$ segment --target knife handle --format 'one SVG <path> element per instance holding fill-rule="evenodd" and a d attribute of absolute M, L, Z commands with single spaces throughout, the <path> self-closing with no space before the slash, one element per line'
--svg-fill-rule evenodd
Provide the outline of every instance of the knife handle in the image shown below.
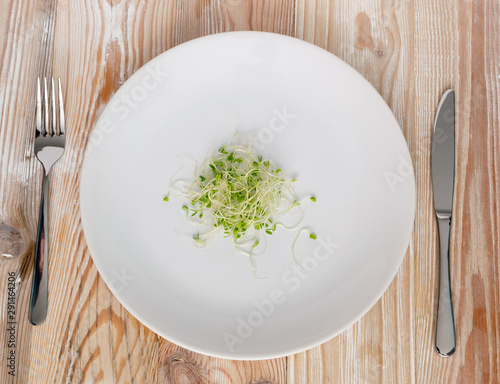
<path fill-rule="evenodd" d="M 454 353 L 456 348 L 456 344 L 454 320 L 451 293 L 449 258 L 449 243 L 451 220 L 451 215 L 437 215 L 439 239 L 439 287 L 438 302 L 436 322 L 436 337 L 435 341 L 437 353 L 441 356 L 448 357 Z"/>

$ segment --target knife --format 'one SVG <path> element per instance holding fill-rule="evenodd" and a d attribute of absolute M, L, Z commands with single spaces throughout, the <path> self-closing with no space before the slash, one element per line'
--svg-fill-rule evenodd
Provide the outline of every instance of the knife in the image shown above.
<path fill-rule="evenodd" d="M 437 112 L 434 128 L 431 158 L 432 181 L 435 211 L 438 224 L 439 248 L 439 288 L 436 324 L 436 333 L 435 344 L 437 353 L 441 356 L 448 357 L 454 353 L 456 348 L 455 328 L 451 296 L 450 271 L 449 262 L 450 257 L 449 242 L 453 203 L 455 156 L 455 97 L 454 90 L 447 90 L 442 97 Z"/>

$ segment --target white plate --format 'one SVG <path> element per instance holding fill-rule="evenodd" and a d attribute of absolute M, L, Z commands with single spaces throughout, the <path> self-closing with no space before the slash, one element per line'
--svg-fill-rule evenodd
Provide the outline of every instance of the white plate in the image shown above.
<path fill-rule="evenodd" d="M 405 140 L 395 119 L 385 102 L 363 77 L 345 63 L 322 49 L 293 38 L 260 32 L 233 32 L 200 38 L 171 49 L 144 66 L 119 89 L 102 114 L 92 134 L 84 162 L 81 181 L 81 214 L 85 236 L 92 256 L 103 279 L 122 304 L 143 323 L 164 338 L 194 351 L 214 356 L 237 359 L 261 359 L 289 355 L 325 342 L 350 326 L 371 308 L 390 284 L 406 252 L 413 225 L 415 205 L 414 173 Z M 268 279 L 254 279 L 248 257 L 234 253 L 231 240 L 222 238 L 203 250 L 178 233 L 194 233 L 195 229 L 186 223 L 181 208 L 183 201 L 172 196 L 168 204 L 161 200 L 168 190 L 171 176 L 183 165 L 180 175 L 192 165 L 186 154 L 200 161 L 231 138 L 236 129 L 259 138 L 261 153 L 275 161 L 281 169 L 298 178 L 296 189 L 301 196 L 316 195 L 317 203 L 304 204 L 304 226 L 312 227 L 319 237 L 317 241 L 302 237 L 297 247 L 298 262 L 311 271 L 305 274 L 292 262 L 291 247 L 295 234 L 279 228 L 269 240 L 265 254 L 255 259 L 258 274 Z"/>

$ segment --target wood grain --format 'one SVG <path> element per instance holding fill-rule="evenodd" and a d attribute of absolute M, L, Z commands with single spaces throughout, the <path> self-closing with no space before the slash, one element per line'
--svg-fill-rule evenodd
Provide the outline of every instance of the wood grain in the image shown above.
<path fill-rule="evenodd" d="M 290 382 L 313 383 L 414 383 L 414 362 L 412 358 L 414 343 L 413 305 L 412 288 L 414 284 L 412 269 L 414 254 L 411 246 L 395 279 L 380 301 L 357 323 L 350 329 L 323 345 L 290 358 Z M 298 1 L 297 24 L 298 37 L 329 50 L 351 65 L 367 78 L 387 101 L 407 136 L 409 132 L 405 128 L 409 125 L 405 115 L 408 99 L 404 85 L 411 71 L 411 62 L 401 59 L 401 51 L 406 48 L 402 36 L 411 35 L 410 31 L 402 31 L 399 25 L 411 10 L 408 4 L 401 4 L 398 10 L 393 3 L 385 6 L 380 4 L 319 1 L 315 2 Z"/>
<path fill-rule="evenodd" d="M 230 0 L 223 2 L 201 0 L 194 2 L 180 2 L 176 10 L 177 15 L 174 42 L 180 43 L 212 33 L 236 30 L 260 30 L 291 35 L 293 31 L 294 5 L 293 1 L 276 1 L 268 2 L 260 1 Z M 213 358 L 193 353 L 172 344 L 166 340 L 161 340 L 160 357 L 158 371 L 160 383 L 220 383 L 224 382 L 233 383 L 286 383 L 286 358 L 265 361 L 245 362 L 230 362 L 226 360 Z"/>
<path fill-rule="evenodd" d="M 0 333 L 0 361 L 5 362 L 9 351 L 7 326 L 8 273 L 15 275 L 16 325 L 16 377 L 9 376 L 6 363 L 0 369 L 0 383 L 404 383 L 498 383 L 500 362 L 500 117 L 500 5 L 498 0 L 463 0 L 443 1 L 383 0 L 350 2 L 346 0 L 78 0 L 38 1 L 0 0 L 0 255 L 0 321 L 5 331 Z M 204 35 L 233 30 L 262 30 L 298 37 L 328 50 L 354 67 L 377 89 L 393 111 L 406 137 L 414 163 L 417 188 L 417 207 L 413 237 L 400 270 L 382 298 L 358 323 L 327 343 L 289 358 L 249 362 L 218 359 L 191 352 L 158 337 L 132 317 L 110 292 L 96 270 L 84 241 L 79 214 L 79 174 L 89 133 L 107 102 L 128 77 L 153 57 L 178 44 Z M 452 285 L 457 332 L 457 353 L 447 360 L 434 353 L 434 328 L 437 294 L 437 247 L 430 174 L 430 142 L 436 107 L 444 90 L 455 88 L 457 105 L 457 147 L 455 205 L 452 229 Z M 35 79 L 52 75 L 61 77 L 66 101 L 68 136 L 66 153 L 53 171 L 50 214 L 51 245 L 49 311 L 46 324 L 33 328 L 26 320 L 42 171 L 32 152 Z"/>
<path fill-rule="evenodd" d="M 38 214 L 38 206 L 40 198 L 41 168 L 33 159 L 31 143 L 34 136 L 34 100 L 32 91 L 37 77 L 43 73 L 50 75 L 53 44 L 55 2 L 51 1 L 41 3 L 5 1 L 1 3 L 0 50 L 2 54 L 0 73 L 0 114 L 1 118 L 0 141 L 1 166 L 0 171 L 0 193 L 1 197 L 0 210 L 0 287 L 2 293 L 0 297 L 1 319 L 3 331 L 0 341 L 0 358 L 6 363 L 9 350 L 16 352 L 16 376 L 9 375 L 7 364 L 3 363 L 0 369 L 1 383 L 26 382 L 29 374 L 29 351 L 31 327 L 26 320 L 30 291 L 29 289 L 33 263 L 34 239 Z M 15 277 L 14 290 L 14 319 L 8 319 L 13 323 L 7 323 L 9 276 Z M 15 343 L 15 348 L 10 347 L 10 342 Z M 40 17 L 41 13 L 47 17 Z"/>
<path fill-rule="evenodd" d="M 88 135 L 93 125 L 109 98 L 130 75 L 154 55 L 168 48 L 169 39 L 153 43 L 150 36 L 146 42 L 147 52 L 142 49 L 145 40 L 142 25 L 157 21 L 155 12 L 146 12 L 143 2 L 71 1 L 59 1 L 56 25 L 54 61 L 54 72 L 62 77 L 66 95 L 68 136 L 64 161 L 59 162 L 54 170 L 53 189 L 58 195 L 53 197 L 53 208 L 59 221 L 53 228 L 53 259 L 50 266 L 52 304 L 45 324 L 33 330 L 31 343 L 30 382 L 126 382 L 146 383 L 155 382 L 158 347 L 158 337 L 133 318 L 116 300 L 97 273 L 84 242 L 79 215 L 79 172 Z M 162 11 L 171 12 L 171 8 L 157 4 Z"/>

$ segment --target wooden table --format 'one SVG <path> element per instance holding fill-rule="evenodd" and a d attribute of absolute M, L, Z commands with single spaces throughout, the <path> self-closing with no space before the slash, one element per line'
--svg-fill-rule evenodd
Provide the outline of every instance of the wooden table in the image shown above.
<path fill-rule="evenodd" d="M 337 383 L 500 383 L 500 104 L 500 3 L 496 0 L 285 0 L 147 0 L 50 0 L 40 1 L 0 0 L 0 197 L 0 301 L 2 329 L 0 341 L 0 383 Z M 121 306 L 100 278 L 85 244 L 79 213 L 79 177 L 85 146 L 94 123 L 113 94 L 138 68 L 165 50 L 199 36 L 230 30 L 263 30 L 294 36 L 325 48 L 356 68 L 382 95 L 398 119 L 408 143 L 416 171 L 417 205 L 414 233 L 406 256 L 393 283 L 375 306 L 358 323 L 334 339 L 314 349 L 286 358 L 252 362 L 230 361 L 203 356 L 178 347 L 144 327 Z M 434 325 L 437 295 L 436 225 L 433 214 L 430 172 L 430 140 L 436 108 L 444 89 L 455 88 L 457 105 L 457 135 L 456 202 L 451 241 L 452 247 L 453 303 L 456 317 L 457 351 L 451 359 L 440 358 L 434 351 Z M 66 154 L 53 170 L 51 201 L 51 221 L 50 306 L 47 321 L 40 327 L 30 326 L 27 317 L 42 171 L 32 152 L 36 76 L 61 76 L 66 102 L 68 133 Z M 7 317 L 9 292 L 15 294 L 15 348 L 8 347 L 9 335 Z M 12 349 L 15 353 L 15 377 L 8 375 L 7 358 Z M 9 276 L 16 288 L 9 291 Z"/>

